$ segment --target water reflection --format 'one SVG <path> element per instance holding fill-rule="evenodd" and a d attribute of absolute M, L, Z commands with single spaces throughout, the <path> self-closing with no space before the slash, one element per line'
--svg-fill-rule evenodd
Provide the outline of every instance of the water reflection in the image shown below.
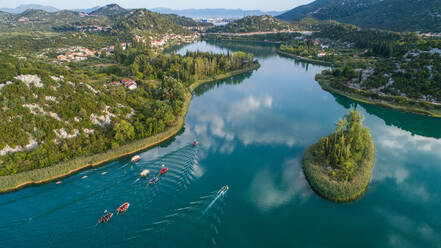
<path fill-rule="evenodd" d="M 212 89 L 217 88 L 223 85 L 236 85 L 240 84 L 246 79 L 250 78 L 252 75 L 253 71 L 250 71 L 245 73 L 231 77 L 227 79 L 204 84 L 195 89 L 195 95 L 200 96 Z"/>
<path fill-rule="evenodd" d="M 240 41 L 236 41 L 220 40 L 211 39 L 204 41 L 208 44 L 214 45 L 214 46 L 223 48 L 233 52 L 240 51 L 248 53 L 253 53 L 255 57 L 264 58 L 274 57 L 278 56 L 276 52 L 280 45 L 278 44 L 273 44 L 261 42 Z"/>
<path fill-rule="evenodd" d="M 262 168 L 255 176 L 252 182 L 249 190 L 250 198 L 260 210 L 265 211 L 278 207 L 292 201 L 294 198 L 298 198 L 302 205 L 311 195 L 313 193 L 303 175 L 301 167 L 301 158 L 292 158 L 284 162 L 282 169 L 278 171 L 280 173 L 274 173 L 274 171 L 269 168 Z"/>
<path fill-rule="evenodd" d="M 419 135 L 429 137 L 437 138 L 441 138 L 441 118 L 430 117 L 428 116 L 417 115 L 400 111 L 377 106 L 368 104 L 361 102 L 356 101 L 346 97 L 335 94 L 333 94 L 335 101 L 348 109 L 351 105 L 357 104 L 365 109 L 367 113 L 374 115 L 384 120 L 386 125 L 390 126 L 394 126 L 404 130 L 409 131 L 413 135 Z"/>

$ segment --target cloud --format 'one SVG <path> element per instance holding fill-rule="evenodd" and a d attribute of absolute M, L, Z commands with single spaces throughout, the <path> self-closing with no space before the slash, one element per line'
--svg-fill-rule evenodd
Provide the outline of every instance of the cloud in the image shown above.
<path fill-rule="evenodd" d="M 312 192 L 307 183 L 302 172 L 300 161 L 300 159 L 292 159 L 285 162 L 282 166 L 282 170 L 280 170 L 281 180 L 275 175 L 274 170 L 270 170 L 269 168 L 264 168 L 257 173 L 249 189 L 249 193 L 253 202 L 260 210 L 264 211 L 279 207 L 295 199 L 304 202 L 308 199 Z"/>

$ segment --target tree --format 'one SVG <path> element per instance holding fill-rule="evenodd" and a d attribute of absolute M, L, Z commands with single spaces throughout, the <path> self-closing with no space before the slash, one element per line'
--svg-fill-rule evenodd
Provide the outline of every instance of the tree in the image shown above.
<path fill-rule="evenodd" d="M 114 135 L 115 141 L 116 139 L 119 143 L 123 143 L 127 141 L 132 140 L 135 138 L 135 130 L 133 126 L 128 122 L 124 120 L 120 120 L 120 122 L 115 124 L 113 128 Z"/>

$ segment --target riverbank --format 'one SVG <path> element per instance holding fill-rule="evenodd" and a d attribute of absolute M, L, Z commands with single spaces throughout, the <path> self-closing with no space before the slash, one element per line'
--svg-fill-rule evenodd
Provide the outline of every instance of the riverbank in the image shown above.
<path fill-rule="evenodd" d="M 309 58 L 299 56 L 286 52 L 279 50 L 277 50 L 277 53 L 280 55 L 286 56 L 290 58 L 293 58 L 300 61 L 313 64 L 328 66 L 335 67 L 340 65 L 332 62 L 323 61 Z"/>
<path fill-rule="evenodd" d="M 165 131 L 154 136 L 138 140 L 133 141 L 127 144 L 120 146 L 118 149 L 110 150 L 106 152 L 90 156 L 82 157 L 48 167 L 24 172 L 18 174 L 5 176 L 0 177 L 0 193 L 5 193 L 17 190 L 29 186 L 42 184 L 61 179 L 89 168 L 98 166 L 103 164 L 153 147 L 175 136 L 181 130 L 184 125 L 186 116 L 192 99 L 192 91 L 200 85 L 211 82 L 224 79 L 250 71 L 258 69 L 261 65 L 257 62 L 246 68 L 219 75 L 213 78 L 197 81 L 189 86 L 184 103 L 183 111 L 181 115 L 177 117 L 175 123 Z"/>
<path fill-rule="evenodd" d="M 365 192 L 369 184 L 372 172 L 375 154 L 375 147 L 372 139 L 370 137 L 367 152 L 366 150 L 355 176 L 351 181 L 336 181 L 330 177 L 328 168 L 323 164 L 323 160 L 314 156 L 314 151 L 318 149 L 320 144 L 320 140 L 316 143 L 310 146 L 304 151 L 303 158 L 303 170 L 305 177 L 313 190 L 322 197 L 332 202 L 343 203 L 353 201 L 359 199 Z"/>
<path fill-rule="evenodd" d="M 435 117 L 441 117 L 441 107 L 425 101 L 421 101 L 406 99 L 406 103 L 399 104 L 398 102 L 403 102 L 403 97 L 393 96 L 382 96 L 375 93 L 348 87 L 346 91 L 341 90 L 335 88 L 331 86 L 331 76 L 320 74 L 316 75 L 316 80 L 321 86 L 324 90 L 347 97 L 353 100 L 366 103 L 394 109 L 411 113 L 430 116 Z"/>

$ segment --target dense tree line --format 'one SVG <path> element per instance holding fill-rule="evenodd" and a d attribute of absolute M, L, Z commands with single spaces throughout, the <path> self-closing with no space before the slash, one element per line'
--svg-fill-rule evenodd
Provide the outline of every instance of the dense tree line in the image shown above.
<path fill-rule="evenodd" d="M 241 52 L 222 54 L 216 54 L 205 52 L 187 52 L 185 56 L 174 54 L 164 54 L 154 55 L 150 49 L 136 45 L 124 50 L 117 46 L 115 50 L 115 57 L 118 62 L 129 66 L 131 75 L 139 79 L 163 79 L 167 77 L 171 77 L 183 82 L 187 85 L 197 80 L 210 78 L 216 75 L 243 68 L 255 62 L 252 54 Z"/>
<path fill-rule="evenodd" d="M 374 56 L 387 57 L 403 55 L 405 53 L 411 48 L 415 46 L 421 39 L 416 34 L 412 33 L 406 34 L 388 31 L 384 31 L 375 29 L 360 28 L 352 25 L 333 23 L 335 24 L 328 24 L 324 23 L 320 25 L 320 31 L 315 33 L 314 36 L 320 38 L 324 38 L 352 44 L 357 48 L 362 49 L 368 49 L 367 56 Z"/>
<path fill-rule="evenodd" d="M 331 168 L 330 175 L 337 180 L 342 180 L 349 181 L 353 179 L 360 163 L 367 150 L 367 146 L 369 143 L 370 136 L 369 129 L 363 127 L 362 123 L 363 119 L 362 113 L 358 109 L 353 109 L 341 120 L 337 123 L 335 132 L 328 136 L 320 140 L 319 149 L 315 150 L 314 156 L 324 159 Z"/>

